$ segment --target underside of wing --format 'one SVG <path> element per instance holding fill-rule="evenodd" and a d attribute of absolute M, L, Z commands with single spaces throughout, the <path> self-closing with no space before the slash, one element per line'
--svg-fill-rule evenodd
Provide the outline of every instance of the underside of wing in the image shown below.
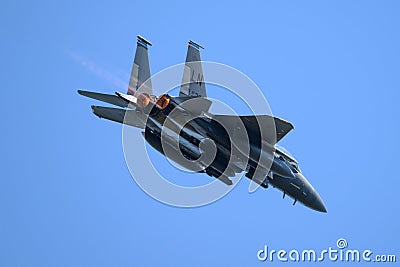
<path fill-rule="evenodd" d="M 120 123 L 122 123 L 139 128 L 144 129 L 146 124 L 146 117 L 144 113 L 143 115 L 143 112 L 135 110 L 128 110 L 98 106 L 92 106 L 92 110 L 95 115 L 101 118 L 103 118 Z"/>
<path fill-rule="evenodd" d="M 279 118 L 274 117 L 276 132 L 277 138 L 277 142 L 278 142 L 288 133 L 295 128 L 294 127 L 290 122 Z"/>
<path fill-rule="evenodd" d="M 247 131 L 253 132 L 257 132 L 260 128 L 265 130 L 266 135 L 267 134 L 266 138 L 271 140 L 269 135 L 270 127 L 275 127 L 270 131 L 275 133 L 275 137 L 272 138 L 272 140 L 274 139 L 275 143 L 273 141 L 269 143 L 271 144 L 278 143 L 284 136 L 295 127 L 289 122 L 279 118 L 266 115 L 258 115 L 254 116 L 240 116 L 241 119 L 246 127 Z"/>
<path fill-rule="evenodd" d="M 240 124 L 237 122 L 239 117 L 245 128 L 249 138 L 249 142 L 254 143 L 260 143 L 262 139 L 268 142 L 269 144 L 274 145 L 278 142 L 289 132 L 294 129 L 293 125 L 289 122 L 279 118 L 266 115 L 240 116 L 228 115 L 213 115 L 213 119 L 221 123 L 230 127 L 240 127 Z"/>

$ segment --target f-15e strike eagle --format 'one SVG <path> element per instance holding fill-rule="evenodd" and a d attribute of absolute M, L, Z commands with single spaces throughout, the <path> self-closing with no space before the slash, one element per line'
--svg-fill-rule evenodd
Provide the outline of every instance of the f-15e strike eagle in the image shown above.
<path fill-rule="evenodd" d="M 233 115 L 220 115 L 212 114 L 208 111 L 212 103 L 207 97 L 200 55 L 200 51 L 203 47 L 193 41 L 189 40 L 184 73 L 179 96 L 172 96 L 165 94 L 158 97 L 153 95 L 148 54 L 148 48 L 152 44 L 142 37 L 137 36 L 137 46 L 127 94 L 116 92 L 115 95 L 78 90 L 81 95 L 111 104 L 122 108 L 114 108 L 98 106 L 92 106 L 93 113 L 99 117 L 125 124 L 142 129 L 145 140 L 155 149 L 168 157 L 165 152 L 166 147 L 183 156 L 187 160 L 195 162 L 199 167 L 196 171 L 216 178 L 229 186 L 233 184 L 231 178 L 239 173 L 245 172 L 245 176 L 266 189 L 269 184 L 283 191 L 283 196 L 288 195 L 294 199 L 293 205 L 298 201 L 310 208 L 322 212 L 326 212 L 325 206 L 320 196 L 300 171 L 297 161 L 276 144 L 293 128 L 292 124 L 284 120 L 268 115 L 237 116 Z M 212 140 L 215 145 L 216 151 L 211 161 L 206 164 L 200 160 L 202 153 L 201 144 L 205 139 Z M 179 140 L 174 140 L 179 146 L 175 147 L 168 142 L 168 138 L 162 139 L 162 134 L 164 130 L 177 131 Z M 244 138 L 230 136 L 237 133 L 238 129 L 246 132 L 248 150 L 242 148 L 247 145 L 239 144 Z M 190 120 L 185 119 L 188 114 L 195 116 Z M 184 166 L 179 159 L 171 159 Z M 192 101 L 190 105 L 184 105 L 188 101 Z"/>

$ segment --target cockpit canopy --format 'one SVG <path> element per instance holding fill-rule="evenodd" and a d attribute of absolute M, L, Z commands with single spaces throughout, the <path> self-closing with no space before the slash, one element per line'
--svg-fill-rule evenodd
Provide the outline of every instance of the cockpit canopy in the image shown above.
<path fill-rule="evenodd" d="M 300 169 L 298 165 L 298 161 L 296 160 L 290 152 L 283 147 L 279 145 L 275 145 L 275 156 L 280 158 L 286 161 L 293 167 L 298 171 L 300 172 Z"/>

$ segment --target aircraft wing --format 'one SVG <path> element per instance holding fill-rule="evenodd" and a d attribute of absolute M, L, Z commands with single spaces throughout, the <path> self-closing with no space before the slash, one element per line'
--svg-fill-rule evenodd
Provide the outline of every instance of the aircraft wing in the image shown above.
<path fill-rule="evenodd" d="M 229 127 L 236 127 L 237 121 L 238 116 L 243 123 L 245 127 L 249 137 L 249 142 L 260 143 L 260 127 L 265 131 L 264 133 L 263 139 L 269 143 L 269 144 L 274 145 L 278 142 L 289 132 L 295 127 L 289 122 L 279 118 L 266 115 L 239 116 L 230 115 L 213 115 L 213 119 L 217 120 L 225 125 L 232 125 Z"/>
<path fill-rule="evenodd" d="M 127 110 L 123 109 L 113 108 L 98 106 L 92 106 L 92 112 L 97 116 L 100 118 L 103 118 L 120 123 L 122 123 L 139 128 L 144 129 L 146 124 L 146 116 L 143 112 L 135 110 Z"/>
<path fill-rule="evenodd" d="M 259 115 L 257 116 L 240 116 L 240 117 L 245 125 L 245 127 L 249 127 L 250 131 L 251 131 L 256 127 L 258 127 L 258 123 L 260 123 L 262 128 L 266 126 L 269 127 L 271 119 L 273 119 L 275 125 L 276 137 L 276 143 L 278 143 L 285 135 L 291 131 L 294 127 L 291 123 L 285 120 L 279 118 L 266 115 Z"/>

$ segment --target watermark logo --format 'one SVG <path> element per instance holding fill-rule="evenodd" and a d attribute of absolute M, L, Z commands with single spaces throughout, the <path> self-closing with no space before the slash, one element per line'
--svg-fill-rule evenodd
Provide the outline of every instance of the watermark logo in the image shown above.
<path fill-rule="evenodd" d="M 338 242 L 336 243 L 338 248 L 341 249 L 347 248 L 348 244 L 346 239 L 342 238 L 340 238 L 336 241 Z"/>
<path fill-rule="evenodd" d="M 339 238 L 336 243 L 336 247 L 329 247 L 323 250 L 307 249 L 300 250 L 296 249 L 289 250 L 279 249 L 281 250 L 270 249 L 266 244 L 263 249 L 262 249 L 257 252 L 257 259 L 263 262 L 268 261 L 272 262 L 276 261 L 281 262 L 325 262 L 329 261 L 334 262 L 387 262 L 391 263 L 396 262 L 397 259 L 395 254 L 378 254 L 369 249 L 362 250 L 356 249 L 349 249 L 347 240 L 344 238 Z"/>

